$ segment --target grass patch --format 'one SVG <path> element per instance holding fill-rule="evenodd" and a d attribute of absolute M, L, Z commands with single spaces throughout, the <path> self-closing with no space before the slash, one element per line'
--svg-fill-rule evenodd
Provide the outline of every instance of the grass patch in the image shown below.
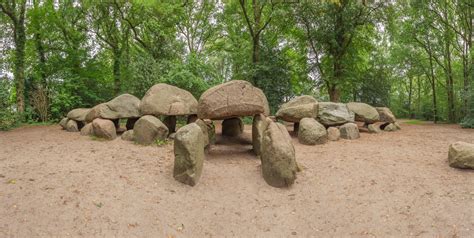
<path fill-rule="evenodd" d="M 419 125 L 424 124 L 424 121 L 418 120 L 414 119 L 416 120 L 410 120 L 403 122 L 406 124 L 415 125 Z"/>
<path fill-rule="evenodd" d="M 170 140 L 166 139 L 162 140 L 160 139 L 156 139 L 154 142 L 154 144 L 158 146 L 159 147 L 169 144 Z"/>

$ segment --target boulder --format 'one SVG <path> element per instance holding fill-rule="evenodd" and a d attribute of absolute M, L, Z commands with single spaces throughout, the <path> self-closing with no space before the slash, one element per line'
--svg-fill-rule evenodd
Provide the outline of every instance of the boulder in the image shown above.
<path fill-rule="evenodd" d="M 80 130 L 80 134 L 84 136 L 88 136 L 93 135 L 93 130 L 92 123 L 88 123 Z"/>
<path fill-rule="evenodd" d="M 474 144 L 467 143 L 465 142 L 459 142 L 461 141 L 453 143 L 449 146 L 449 151 L 448 156 L 449 166 L 456 168 L 469 169 L 474 169 Z"/>
<path fill-rule="evenodd" d="M 239 118 L 229 118 L 222 121 L 222 135 L 227 136 L 234 137 L 239 135 L 243 133 L 244 127 L 242 120 Z"/>
<path fill-rule="evenodd" d="M 350 122 L 354 122 L 355 117 L 354 113 L 349 110 L 346 105 L 342 103 L 324 102 L 320 102 L 318 112 L 318 121 L 322 124 L 326 126 L 335 126 L 344 124 Z"/>
<path fill-rule="evenodd" d="M 343 125 L 339 128 L 341 138 L 346 139 L 353 140 L 351 139 L 356 139 L 360 137 L 359 130 L 357 124 L 353 123 L 347 123 Z"/>
<path fill-rule="evenodd" d="M 125 131 L 121 136 L 121 139 L 127 141 L 134 141 L 135 139 L 134 134 L 134 130 L 129 130 Z"/>
<path fill-rule="evenodd" d="M 140 117 L 139 107 L 140 103 L 140 99 L 132 95 L 128 94 L 122 94 L 113 99 L 106 103 L 105 102 L 106 107 L 101 108 L 99 115 L 101 118 L 108 119 L 136 118 Z"/>
<path fill-rule="evenodd" d="M 379 114 L 377 110 L 373 107 L 365 103 L 355 102 L 346 103 L 349 110 L 355 114 L 355 121 L 359 121 L 364 122 L 368 124 L 374 123 L 378 121 L 379 121 Z"/>
<path fill-rule="evenodd" d="M 397 127 L 392 123 L 388 123 L 390 124 L 384 126 L 383 129 L 385 131 L 391 132 L 393 131 L 397 131 Z M 383 126 L 382 124 L 381 128 Z"/>
<path fill-rule="evenodd" d="M 378 127 L 374 124 L 369 124 L 367 127 L 369 133 L 380 133 L 381 131 L 379 127 Z"/>
<path fill-rule="evenodd" d="M 262 113 L 268 116 L 269 112 L 269 108 L 267 98 L 260 89 L 255 87 L 247 81 L 238 80 L 234 80 L 223 84 L 215 86 L 204 92 L 199 100 L 198 111 L 198 117 L 202 119 L 211 119 L 216 120 L 246 116 L 253 116 Z"/>
<path fill-rule="evenodd" d="M 99 118 L 100 118 L 100 112 L 108 109 L 106 109 L 107 107 L 105 103 L 102 103 L 97 105 L 92 108 L 91 109 L 87 114 L 85 118 L 85 121 L 88 123 L 92 122 L 94 119 Z"/>
<path fill-rule="evenodd" d="M 328 140 L 332 141 L 336 141 L 340 139 L 341 133 L 340 135 L 340 130 L 336 127 L 329 127 L 327 130 L 328 136 Z"/>
<path fill-rule="evenodd" d="M 79 130 L 78 124 L 75 120 L 69 119 L 67 122 L 66 126 L 66 130 L 69 132 L 78 132 Z"/>
<path fill-rule="evenodd" d="M 389 108 L 385 107 L 376 107 L 376 109 L 379 114 L 379 118 L 381 122 L 395 123 L 396 119 L 395 117 Z"/>
<path fill-rule="evenodd" d="M 325 127 L 313 118 L 304 118 L 300 120 L 298 134 L 298 139 L 301 144 L 312 145 L 318 144 L 322 144 L 327 142 L 328 138 L 327 132 Z"/>
<path fill-rule="evenodd" d="M 76 108 L 78 109 L 74 109 L 69 112 L 68 111 L 67 117 L 70 119 L 77 121 L 81 121 L 81 122 L 86 120 L 86 116 L 90 111 L 92 109 L 86 108 Z"/>
<path fill-rule="evenodd" d="M 279 123 L 274 122 L 270 119 L 266 119 L 268 126 L 264 129 L 261 150 L 261 154 L 260 156 L 262 164 L 262 173 L 265 181 L 270 185 L 274 187 L 287 187 L 291 186 L 296 178 L 297 166 L 295 159 L 295 150 L 290 136 L 285 126 Z"/>
<path fill-rule="evenodd" d="M 398 122 L 394 122 L 393 124 L 396 128 L 397 130 L 401 130 L 401 127 L 399 123 Z"/>
<path fill-rule="evenodd" d="M 61 129 L 66 129 L 67 127 L 67 123 L 69 119 L 66 117 L 62 119 L 61 120 L 59 123 L 59 125 L 63 128 Z"/>
<path fill-rule="evenodd" d="M 187 91 L 171 85 L 161 83 L 153 86 L 147 91 L 140 104 L 140 111 L 142 115 L 167 116 L 175 116 L 197 114 L 197 110 L 198 102 L 191 93 Z"/>
<path fill-rule="evenodd" d="M 276 117 L 289 122 L 299 122 L 303 118 L 316 118 L 318 114 L 318 102 L 314 97 L 306 95 L 296 97 L 288 102 L 281 105 L 279 109 L 276 114 Z"/>
<path fill-rule="evenodd" d="M 252 130 L 252 138 L 253 150 L 256 155 L 259 156 L 261 152 L 262 138 L 263 140 L 263 133 L 266 128 L 268 124 L 268 122 L 265 116 L 266 115 L 260 114 L 256 114 L 253 119 Z"/>
<path fill-rule="evenodd" d="M 201 129 L 203 133 L 204 137 L 204 146 L 207 147 L 211 144 L 215 143 L 215 129 L 214 125 L 212 121 L 208 120 L 197 119 L 194 123 L 196 123 Z"/>
<path fill-rule="evenodd" d="M 165 140 L 168 135 L 168 128 L 157 118 L 150 115 L 146 115 L 142 117 L 135 123 L 134 130 L 135 141 L 140 144 L 147 145 L 151 144 L 157 140 Z"/>
<path fill-rule="evenodd" d="M 96 137 L 103 138 L 108 140 L 112 140 L 116 138 L 117 136 L 116 132 L 116 128 L 114 124 L 111 120 L 105 119 L 97 118 L 95 119 L 94 119 L 92 123 L 93 133 Z"/>
<path fill-rule="evenodd" d="M 201 176 L 205 154 L 204 153 L 204 135 L 200 126 L 195 123 L 191 123 L 180 128 L 176 133 L 174 141 L 174 152 L 175 158 L 174 162 L 173 177 L 180 182 L 192 186 L 196 185 Z"/>

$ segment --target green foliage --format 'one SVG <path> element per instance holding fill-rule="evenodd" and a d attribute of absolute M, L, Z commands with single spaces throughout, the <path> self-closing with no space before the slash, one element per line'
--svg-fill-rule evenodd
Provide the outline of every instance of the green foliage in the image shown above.
<path fill-rule="evenodd" d="M 166 139 L 163 140 L 157 139 L 154 141 L 155 142 L 153 143 L 159 147 L 169 144 L 170 141 Z"/>
<path fill-rule="evenodd" d="M 9 80 L 0 78 L 0 130 L 7 130 L 12 128 L 18 124 L 18 116 L 13 110 L 13 105 L 11 101 L 11 83 Z"/>

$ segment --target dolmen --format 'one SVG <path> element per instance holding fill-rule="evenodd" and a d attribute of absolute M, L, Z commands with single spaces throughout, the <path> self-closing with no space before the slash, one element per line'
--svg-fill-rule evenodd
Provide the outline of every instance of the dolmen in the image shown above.
<path fill-rule="evenodd" d="M 174 139 L 174 148 L 175 160 L 173 174 L 174 178 L 178 181 L 191 186 L 196 185 L 202 173 L 205 147 L 210 143 L 211 138 L 210 134 L 214 132 L 214 127 L 209 127 L 209 121 L 216 120 L 222 120 L 222 136 L 237 137 L 242 133 L 244 128 L 241 117 L 248 116 L 253 116 L 252 135 L 252 143 L 254 151 L 260 158 L 262 163 L 262 172 L 264 180 L 270 185 L 276 187 L 287 187 L 292 185 L 296 178 L 297 165 L 295 159 L 295 151 L 289 134 L 285 126 L 269 118 L 269 108 L 267 99 L 263 92 L 246 81 L 234 80 L 211 88 L 204 92 L 198 101 L 197 120 L 179 129 Z"/>
<path fill-rule="evenodd" d="M 89 112 L 92 109 L 88 108 L 76 108 L 78 109 L 74 109 L 69 112 L 68 112 L 67 116 L 60 121 L 60 126 L 67 131 L 72 132 L 77 132 L 79 131 L 85 126 L 86 122 L 86 116 Z"/>

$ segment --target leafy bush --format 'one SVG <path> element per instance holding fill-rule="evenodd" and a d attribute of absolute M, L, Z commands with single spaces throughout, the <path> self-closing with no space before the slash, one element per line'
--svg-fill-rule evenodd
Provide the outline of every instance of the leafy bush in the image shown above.
<path fill-rule="evenodd" d="M 11 97 L 12 83 L 7 79 L 0 79 L 0 130 L 7 130 L 17 125 L 18 121 L 18 115 L 14 112 L 13 108 L 13 104 L 10 95 Z"/>

